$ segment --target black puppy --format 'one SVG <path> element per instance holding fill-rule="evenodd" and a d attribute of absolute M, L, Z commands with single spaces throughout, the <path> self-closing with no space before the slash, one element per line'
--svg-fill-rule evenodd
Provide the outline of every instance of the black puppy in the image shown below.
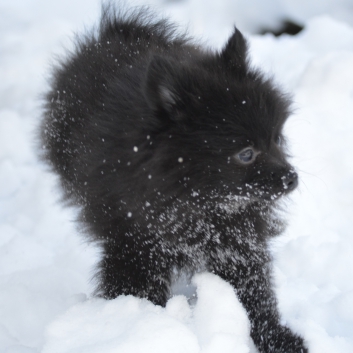
<path fill-rule="evenodd" d="M 77 41 L 76 49 L 56 67 L 46 99 L 44 118 L 41 129 L 41 143 L 44 147 L 43 157 L 60 176 L 66 199 L 81 208 L 81 221 L 89 238 L 101 245 L 102 255 L 97 275 L 98 283 L 97 294 L 109 299 L 128 294 L 147 298 L 156 304 L 165 305 L 169 295 L 172 274 L 175 269 L 194 272 L 200 269 L 211 271 L 232 284 L 249 315 L 252 337 L 260 352 L 307 353 L 303 340 L 281 324 L 271 283 L 271 264 L 267 241 L 282 231 L 282 223 L 276 215 L 276 202 L 297 187 L 297 175 L 286 159 L 282 129 L 289 113 L 289 101 L 271 81 L 249 65 L 246 41 L 237 28 L 221 52 L 202 49 L 184 35 L 178 35 L 174 27 L 165 20 L 155 21 L 145 8 L 122 14 L 106 6 L 97 33 L 86 34 Z"/>

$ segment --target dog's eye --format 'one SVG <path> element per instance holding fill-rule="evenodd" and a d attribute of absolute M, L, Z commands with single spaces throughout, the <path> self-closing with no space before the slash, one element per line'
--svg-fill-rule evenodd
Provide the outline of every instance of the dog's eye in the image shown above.
<path fill-rule="evenodd" d="M 251 163 L 254 159 L 255 157 L 255 153 L 253 149 L 249 147 L 241 151 L 237 156 L 240 161 L 245 164 Z"/>

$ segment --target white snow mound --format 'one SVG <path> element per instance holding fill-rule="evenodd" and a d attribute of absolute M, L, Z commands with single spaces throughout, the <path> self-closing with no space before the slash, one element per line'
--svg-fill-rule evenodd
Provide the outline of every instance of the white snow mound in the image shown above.
<path fill-rule="evenodd" d="M 122 296 L 110 301 L 102 299 L 91 299 L 75 305 L 51 324 L 47 328 L 46 341 L 42 353 L 102 353 L 118 352 L 123 353 L 180 353 L 217 353 L 221 349 L 222 353 L 249 353 L 249 323 L 244 309 L 238 300 L 232 287 L 217 276 L 207 273 L 195 275 L 194 282 L 197 287 L 197 293 L 198 299 L 194 308 L 190 307 L 185 296 L 179 295 L 172 298 L 168 302 L 166 308 L 156 306 L 144 299 L 139 299 L 132 296 Z"/>

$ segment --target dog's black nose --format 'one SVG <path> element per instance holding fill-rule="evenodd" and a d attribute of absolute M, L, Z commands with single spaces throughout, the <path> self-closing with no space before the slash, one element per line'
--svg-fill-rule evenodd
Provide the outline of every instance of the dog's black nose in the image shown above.
<path fill-rule="evenodd" d="M 298 183 L 298 174 L 295 172 L 289 172 L 283 179 L 284 186 L 288 191 L 292 191 L 293 190 L 297 187 Z"/>

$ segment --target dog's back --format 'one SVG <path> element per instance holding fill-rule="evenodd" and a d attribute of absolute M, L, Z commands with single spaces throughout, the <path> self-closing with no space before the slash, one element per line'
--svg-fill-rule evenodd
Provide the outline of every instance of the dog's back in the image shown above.
<path fill-rule="evenodd" d="M 175 27 L 164 20 L 154 21 L 151 14 L 146 8 L 119 14 L 106 7 L 98 30 L 77 39 L 75 50 L 55 66 L 51 82 L 51 90 L 46 97 L 45 116 L 42 126 L 41 133 L 43 156 L 62 177 L 63 185 L 68 198 L 74 197 L 78 203 L 85 192 L 78 192 L 82 186 L 89 181 L 85 177 L 107 160 L 102 152 L 109 143 L 109 137 L 117 139 L 122 159 L 132 152 L 130 142 L 138 124 L 142 130 L 145 123 L 147 129 L 160 122 L 140 120 L 148 109 L 145 98 L 141 95 L 147 67 L 153 55 L 166 55 L 181 62 L 186 61 L 191 57 L 191 51 L 194 55 L 199 51 L 195 46 L 189 45 L 185 35 L 178 35 Z M 112 122 L 111 112 L 106 114 L 106 110 L 112 110 L 115 115 Z M 106 106 L 113 100 L 114 106 Z M 125 150 L 129 145 L 129 151 Z M 101 143 L 102 149 L 98 148 Z"/>

